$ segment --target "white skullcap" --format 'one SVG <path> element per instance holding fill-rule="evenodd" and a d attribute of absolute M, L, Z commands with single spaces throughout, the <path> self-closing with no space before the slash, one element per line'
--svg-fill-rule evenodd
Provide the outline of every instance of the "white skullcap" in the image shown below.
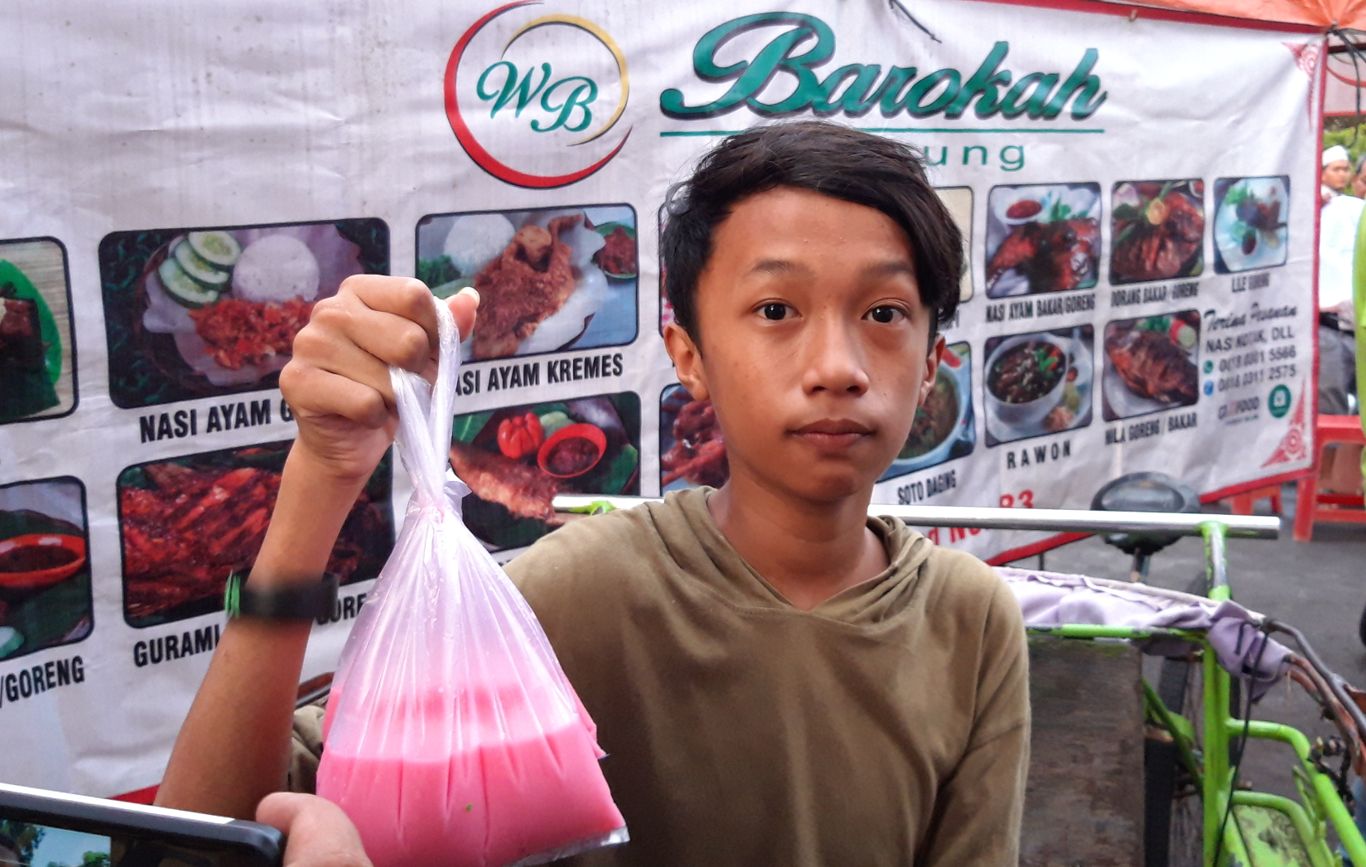
<path fill-rule="evenodd" d="M 1340 145 L 1335 145 L 1323 150 L 1322 155 L 1322 167 L 1326 167 L 1333 162 L 1344 161 L 1350 161 L 1349 155 L 1347 149 Z"/>

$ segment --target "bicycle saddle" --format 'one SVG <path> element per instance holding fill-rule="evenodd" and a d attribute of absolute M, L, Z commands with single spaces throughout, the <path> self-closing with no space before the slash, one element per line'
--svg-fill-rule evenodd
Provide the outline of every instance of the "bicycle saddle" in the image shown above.
<path fill-rule="evenodd" d="M 1126 511 L 1200 513 L 1201 505 L 1197 493 L 1185 483 L 1163 473 L 1147 471 L 1127 474 L 1110 481 L 1098 490 L 1092 499 L 1091 509 L 1101 511 Z M 1122 533 L 1106 534 L 1103 538 L 1106 543 L 1129 555 L 1140 554 L 1151 556 L 1182 537 L 1178 534 L 1153 531 L 1140 533 Z"/>

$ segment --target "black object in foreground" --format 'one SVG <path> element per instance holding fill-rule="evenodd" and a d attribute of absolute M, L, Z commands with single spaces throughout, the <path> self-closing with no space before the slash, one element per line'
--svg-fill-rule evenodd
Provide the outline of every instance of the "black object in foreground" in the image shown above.
<path fill-rule="evenodd" d="M 211 867 L 273 867 L 282 863 L 283 837 L 277 829 L 253 822 L 17 786 L 0 783 L 0 856 L 8 849 L 22 856 L 45 858 L 44 851 L 72 851 L 105 856 L 105 863 L 128 867 L 159 865 L 167 861 Z"/>

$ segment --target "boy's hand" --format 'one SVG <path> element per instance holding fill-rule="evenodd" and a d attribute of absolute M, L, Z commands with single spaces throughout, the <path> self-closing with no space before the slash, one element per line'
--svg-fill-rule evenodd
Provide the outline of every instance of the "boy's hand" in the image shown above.
<path fill-rule="evenodd" d="M 344 280 L 336 296 L 316 302 L 309 324 L 295 338 L 292 358 L 280 374 L 280 388 L 297 421 L 296 457 L 308 462 L 313 470 L 337 482 L 356 484 L 368 478 L 394 437 L 398 419 L 387 367 L 393 365 L 434 378 L 436 364 L 438 323 L 429 288 L 416 279 L 375 275 L 355 275 Z M 465 289 L 448 301 L 462 338 L 472 330 L 480 297 L 473 289 Z"/>

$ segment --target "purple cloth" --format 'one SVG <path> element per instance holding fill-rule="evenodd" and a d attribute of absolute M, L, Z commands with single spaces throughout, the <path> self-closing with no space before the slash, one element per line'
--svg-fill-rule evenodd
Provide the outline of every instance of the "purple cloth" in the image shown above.
<path fill-rule="evenodd" d="M 1221 666 L 1244 681 L 1255 701 L 1286 672 L 1289 650 L 1259 630 L 1264 617 L 1231 601 L 1217 602 L 1199 596 L 1139 584 L 1065 574 L 1001 567 L 996 570 L 1005 579 L 1021 606 L 1026 626 L 1041 628 L 1069 625 L 1123 626 L 1136 629 L 1153 628 L 1182 629 L 1204 632 Z M 1188 643 L 1172 637 L 1160 636 L 1140 643 L 1144 653 L 1178 657 L 1188 652 Z"/>

